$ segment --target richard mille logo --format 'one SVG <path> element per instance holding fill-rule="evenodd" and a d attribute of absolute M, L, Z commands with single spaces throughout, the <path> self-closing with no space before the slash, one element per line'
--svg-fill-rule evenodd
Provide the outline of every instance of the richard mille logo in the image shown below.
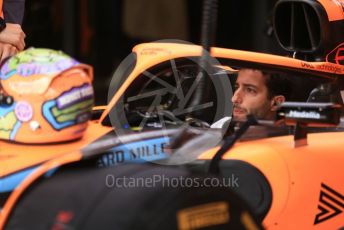
<path fill-rule="evenodd" d="M 344 196 L 342 195 L 338 192 L 323 183 L 321 184 L 321 188 L 318 207 L 319 211 L 315 218 L 314 225 L 318 224 L 322 222 L 330 219 L 342 213 L 344 209 Z"/>

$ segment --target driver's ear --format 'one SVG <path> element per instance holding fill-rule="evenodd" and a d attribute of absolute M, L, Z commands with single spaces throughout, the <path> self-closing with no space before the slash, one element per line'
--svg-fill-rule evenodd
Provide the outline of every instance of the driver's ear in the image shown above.
<path fill-rule="evenodd" d="M 277 95 L 279 96 L 274 96 L 271 101 L 271 111 L 276 111 L 281 104 L 285 101 L 285 97 L 282 95 Z"/>

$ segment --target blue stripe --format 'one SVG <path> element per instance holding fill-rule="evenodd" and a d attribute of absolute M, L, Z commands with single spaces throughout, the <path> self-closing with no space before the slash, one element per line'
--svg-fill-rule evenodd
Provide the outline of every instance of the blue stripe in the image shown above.
<path fill-rule="evenodd" d="M 6 80 L 18 72 L 17 71 L 15 68 L 14 70 L 12 70 L 8 72 L 5 74 L 1 73 L 0 75 L 0 79 L 2 80 Z"/>
<path fill-rule="evenodd" d="M 33 168 L 27 169 L 23 171 L 17 173 L 0 179 L 0 193 L 9 192 L 13 191 L 31 172 L 37 168 L 35 167 Z"/>
<path fill-rule="evenodd" d="M 118 164 L 131 162 L 138 163 L 143 163 L 147 161 L 151 161 L 163 159 L 167 158 L 168 154 L 164 151 L 164 147 L 166 147 L 170 141 L 171 138 L 165 137 L 158 138 L 120 145 L 111 149 L 103 155 L 98 163 L 99 167 L 113 166 Z M 17 173 L 0 179 L 0 193 L 10 192 L 14 190 L 27 176 L 35 170 L 39 166 L 21 171 Z M 47 178 L 57 170 L 57 167 L 46 173 Z"/>
<path fill-rule="evenodd" d="M 170 142 L 170 138 L 166 137 L 151 139 L 128 144 L 124 144 L 119 146 L 117 146 L 111 149 L 100 158 L 98 162 L 98 167 L 102 167 L 113 166 L 124 163 L 143 163 L 147 161 L 152 161 L 164 159 L 168 157 L 168 154 L 164 151 L 164 147 Z"/>
<path fill-rule="evenodd" d="M 51 108 L 56 106 L 56 101 L 54 100 L 52 100 L 45 103 L 44 102 L 43 109 L 43 114 L 48 121 L 55 129 L 60 130 L 64 128 L 75 124 L 75 122 L 73 121 L 68 121 L 61 123 L 61 124 L 57 122 L 53 116 L 52 111 L 51 113 Z"/>
<path fill-rule="evenodd" d="M 0 108 L 0 116 L 5 116 L 9 113 L 14 111 L 16 103 L 13 103 L 13 104 L 9 106 L 7 105 L 1 105 Z"/>
<path fill-rule="evenodd" d="M 10 140 L 15 140 L 16 135 L 18 130 L 21 126 L 21 122 L 17 121 L 13 128 L 13 129 L 10 135 Z"/>

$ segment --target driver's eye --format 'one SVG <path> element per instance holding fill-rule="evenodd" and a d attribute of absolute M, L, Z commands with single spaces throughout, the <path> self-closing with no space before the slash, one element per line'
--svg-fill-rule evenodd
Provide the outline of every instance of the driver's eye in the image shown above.
<path fill-rule="evenodd" d="M 256 90 L 252 88 L 248 87 L 247 86 L 246 91 L 249 93 L 256 93 Z"/>

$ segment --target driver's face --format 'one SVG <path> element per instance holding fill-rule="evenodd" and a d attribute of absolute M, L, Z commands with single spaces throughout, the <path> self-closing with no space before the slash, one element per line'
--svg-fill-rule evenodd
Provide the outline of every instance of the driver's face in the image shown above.
<path fill-rule="evenodd" d="M 238 120 L 242 120 L 246 118 L 246 115 L 251 114 L 255 116 L 259 119 L 270 119 L 272 114 L 271 107 L 271 101 L 268 97 L 268 89 L 265 82 L 266 80 L 261 71 L 249 69 L 243 69 L 239 71 L 239 72 L 235 87 L 235 91 L 232 100 L 234 108 L 233 109 L 233 117 Z"/>

